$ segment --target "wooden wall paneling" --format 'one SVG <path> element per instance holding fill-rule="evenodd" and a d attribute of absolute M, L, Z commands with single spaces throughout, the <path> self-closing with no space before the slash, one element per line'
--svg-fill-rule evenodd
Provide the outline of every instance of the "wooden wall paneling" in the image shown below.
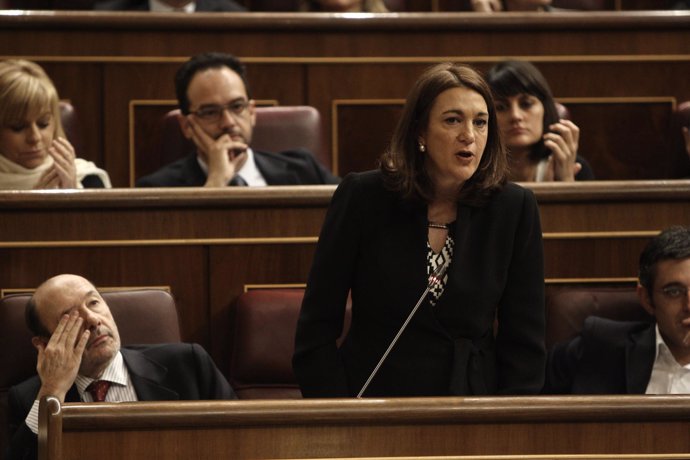
<path fill-rule="evenodd" d="M 83 245 L 111 244 L 120 241 L 136 241 L 140 244 L 159 244 L 164 241 L 182 245 L 188 240 L 203 239 L 205 244 L 213 244 L 224 238 L 266 238 L 315 236 L 319 232 L 326 208 L 335 186 L 314 186 L 252 187 L 227 189 L 181 188 L 158 189 L 86 190 L 57 195 L 50 191 L 0 192 L 0 211 L 3 221 L 10 221 L 16 225 L 0 226 L 0 247 L 10 247 L 36 243 L 58 245 L 62 244 Z"/>
<path fill-rule="evenodd" d="M 91 13 L 56 13 L 49 15 L 34 12 L 24 16 L 0 15 L 0 54 L 4 56 L 28 56 L 53 66 L 56 81 L 82 82 L 65 68 L 91 66 L 103 72 L 102 97 L 88 98 L 103 105 L 96 108 L 103 118 L 94 129 L 96 117 L 88 116 L 90 148 L 100 149 L 98 154 L 116 186 L 128 185 L 125 158 L 128 146 L 126 112 L 129 100 L 173 99 L 172 74 L 188 55 L 212 49 L 236 52 L 247 62 L 255 97 L 279 100 L 281 104 L 307 103 L 318 107 L 330 128 L 332 102 L 341 99 L 380 99 L 403 98 L 422 69 L 433 62 L 449 59 L 470 62 L 484 69 L 503 56 L 519 57 L 536 61 L 552 84 L 556 97 L 672 97 L 678 100 L 690 99 L 690 82 L 678 77 L 690 73 L 690 41 L 688 37 L 688 22 L 683 14 L 656 12 L 642 16 L 629 13 L 579 13 L 476 15 L 472 13 L 410 14 L 394 18 L 374 16 L 352 20 L 335 16 L 300 14 L 200 14 L 189 17 L 132 13 L 125 16 Z"/>
<path fill-rule="evenodd" d="M 76 152 L 78 157 L 93 161 L 100 167 L 104 167 L 103 142 L 104 142 L 102 104 L 103 75 L 101 66 L 97 63 L 60 62 L 44 61 L 38 60 L 37 63 L 43 67 L 54 83 L 61 99 L 68 100 L 75 108 L 79 123 L 79 133 L 82 143 L 81 149 Z"/>
<path fill-rule="evenodd" d="M 35 288 L 49 277 L 62 273 L 72 273 L 81 275 L 92 281 L 97 286 L 170 286 L 177 305 L 182 340 L 201 343 L 205 348 L 210 345 L 208 312 L 205 307 L 208 291 L 207 255 L 201 245 L 173 246 L 129 246 L 125 244 L 115 246 L 75 247 L 46 247 L 40 244 L 33 246 L 10 248 L 0 248 L 0 287 Z"/>
<path fill-rule="evenodd" d="M 170 190 L 158 193 L 143 189 L 75 192 L 72 197 L 41 192 L 28 193 L 37 199 L 23 209 L 12 206 L 11 198 L 3 200 L 2 221 L 11 221 L 13 226 L 0 226 L 0 289 L 33 288 L 50 276 L 64 272 L 83 274 L 99 285 L 169 285 L 177 300 L 183 340 L 200 342 L 222 366 L 227 363 L 226 336 L 230 333 L 229 304 L 244 291 L 245 284 L 305 283 L 314 248 L 333 186 L 311 186 L 232 190 Z M 219 334 L 219 339 L 211 341 L 208 335 L 211 328 Z M 37 263 L 42 270 L 32 269 Z"/>
<path fill-rule="evenodd" d="M 335 100 L 332 105 L 333 127 L 332 132 L 334 137 L 332 154 L 334 163 L 337 167 L 337 172 L 343 176 L 350 172 L 357 171 L 363 171 L 377 168 L 377 162 L 383 152 L 387 149 L 393 133 L 402 112 L 403 100 Z"/>
<path fill-rule="evenodd" d="M 568 282 L 575 283 L 594 280 L 611 280 L 632 279 L 636 278 L 640 252 L 655 232 L 619 236 L 615 234 L 593 235 L 582 234 L 563 237 L 564 236 L 544 234 L 544 256 L 545 276 L 548 282 Z"/>
<path fill-rule="evenodd" d="M 64 272 L 83 274 L 101 286 L 169 286 L 178 303 L 183 339 L 196 341 L 207 347 L 222 369 L 227 372 L 232 340 L 231 304 L 247 287 L 261 285 L 304 285 L 310 269 L 316 242 L 334 186 L 249 188 L 226 190 L 186 189 L 142 189 L 85 191 L 57 194 L 48 191 L 0 192 L 0 221 L 12 223 L 0 227 L 0 289 L 32 289 L 51 275 Z M 639 250 L 660 230 L 674 224 L 690 225 L 690 181 L 658 181 L 524 184 L 533 190 L 539 203 L 544 235 L 546 279 L 550 284 L 618 283 L 635 279 Z"/>
<path fill-rule="evenodd" d="M 622 98 L 618 100 L 604 98 L 583 100 L 573 99 L 560 99 L 568 107 L 573 121 L 584 129 L 581 133 L 579 148 L 579 153 L 589 161 L 597 179 L 607 180 L 680 178 L 690 176 L 686 154 L 668 149 L 668 139 L 675 99 L 662 100 L 638 100 Z M 584 124 L 578 120 L 585 120 Z"/>
<path fill-rule="evenodd" d="M 365 107 L 358 110 L 365 110 L 371 102 L 372 108 L 376 108 L 376 101 L 400 100 L 405 98 L 413 83 L 429 63 L 414 61 L 410 63 L 377 63 L 365 62 L 317 64 L 309 66 L 308 80 L 310 84 L 308 90 L 308 103 L 318 108 L 327 127 L 331 127 L 329 143 L 332 150 L 332 164 L 339 169 L 335 171 L 342 176 L 353 170 L 372 169 L 375 160 L 380 155 L 390 139 L 390 127 L 395 126 L 397 119 L 394 110 L 366 114 L 366 118 L 361 118 L 355 110 L 359 100 Z M 356 124 L 347 127 L 341 116 Z M 344 113 L 344 108 L 353 109 Z M 339 131 L 346 128 L 346 132 Z M 358 169 L 345 169 L 349 167 Z"/>
<path fill-rule="evenodd" d="M 245 57 L 344 57 L 443 56 L 474 55 L 478 56 L 535 55 L 689 54 L 690 46 L 683 38 L 688 29 L 685 13 L 654 12 L 641 16 L 630 13 L 602 12 L 577 12 L 536 15 L 528 13 L 506 13 L 502 15 L 477 15 L 473 13 L 445 13 L 438 15 L 423 13 L 410 13 L 394 18 L 374 15 L 355 19 L 328 15 L 264 13 L 239 14 L 225 13 L 199 13 L 192 16 L 130 12 L 119 16 L 93 12 L 47 14 L 36 12 L 28 15 L 0 15 L 0 55 L 37 55 L 36 50 L 47 56 L 187 56 L 209 50 L 229 51 Z M 25 40 L 13 40 L 18 29 Z"/>
<path fill-rule="evenodd" d="M 283 62 L 275 63 L 270 59 L 253 59 L 245 55 L 246 50 L 239 48 L 226 50 L 237 55 L 246 65 L 251 97 L 256 100 L 267 101 L 277 101 L 277 105 L 301 105 L 305 103 L 308 85 L 314 83 L 307 80 L 307 66 L 301 63 Z"/>
<path fill-rule="evenodd" d="M 690 98 L 690 83 L 677 77 L 682 73 L 690 71 L 690 53 L 676 55 L 662 52 L 651 55 L 638 55 L 629 52 L 606 56 L 588 56 L 583 54 L 567 56 L 532 56 L 531 60 L 545 76 L 556 98 L 585 97 L 612 98 L 675 98 L 680 101 Z"/>
<path fill-rule="evenodd" d="M 227 374 L 230 366 L 229 358 L 232 352 L 233 342 L 233 326 L 230 315 L 230 305 L 245 291 L 245 286 L 260 284 L 300 284 L 306 281 L 311 266 L 316 243 L 316 237 L 293 241 L 280 238 L 268 244 L 232 244 L 210 247 L 209 271 L 210 279 L 210 325 L 213 339 L 210 350 L 220 369 Z"/>
<path fill-rule="evenodd" d="M 672 181 L 598 181 L 574 183 L 524 183 L 523 185 L 533 190 L 538 200 L 541 218 L 542 230 L 545 234 L 583 235 L 616 234 L 624 235 L 628 232 L 657 232 L 671 225 L 690 225 L 690 208 L 687 204 L 690 199 L 690 183 L 686 180 Z"/>
<path fill-rule="evenodd" d="M 558 99 L 582 108 L 573 111 L 573 119 L 581 128 L 581 151 L 587 159 L 592 159 L 597 179 L 643 179 L 688 177 L 690 165 L 678 145 L 668 142 L 671 112 L 675 105 L 675 94 L 685 95 L 690 89 L 685 83 L 672 84 L 674 77 L 663 69 L 669 66 L 680 72 L 690 72 L 690 60 L 651 62 L 645 63 L 661 72 L 667 80 L 663 83 L 651 81 L 643 67 L 627 58 L 613 63 L 590 62 L 584 56 L 569 60 L 550 58 L 538 59 L 536 63 L 543 70 L 548 80 L 556 83 L 554 93 Z M 310 88 L 310 102 L 322 108 L 331 98 L 332 154 L 339 174 L 370 168 L 372 158 L 376 159 L 389 140 L 390 127 L 395 125 L 398 116 L 378 105 L 380 98 L 364 99 L 366 94 L 374 92 L 405 98 L 415 79 L 425 67 L 434 63 L 421 59 L 408 62 L 375 66 L 381 71 L 376 75 L 366 72 L 367 63 L 336 64 L 311 67 L 310 81 L 322 82 L 317 88 Z M 464 60 L 484 71 L 498 61 L 469 57 Z M 328 81 L 341 83 L 334 75 L 348 75 L 347 84 L 328 85 Z M 630 75 L 630 85 L 621 85 L 620 74 Z M 390 83 L 395 88 L 380 88 L 380 82 Z M 592 87 L 582 84 L 582 80 L 592 81 Z M 627 94 L 627 97 L 614 97 L 609 94 Z M 402 88 L 401 82 L 407 82 L 409 86 Z M 557 90 L 569 92 L 557 94 Z M 591 77 L 583 80 L 583 75 Z"/>
<path fill-rule="evenodd" d="M 175 95 L 173 81 L 173 76 L 179 64 L 178 60 L 166 59 L 162 62 L 156 63 L 145 63 L 134 61 L 115 62 L 104 64 L 104 93 L 103 114 L 105 119 L 104 132 L 108 141 L 104 147 L 106 160 L 105 166 L 109 173 L 114 187 L 128 187 L 130 183 L 129 158 L 130 146 L 130 122 L 130 101 L 145 99 L 175 100 Z"/>
<path fill-rule="evenodd" d="M 137 179 L 154 172 L 167 163 L 164 159 L 164 154 L 158 146 L 162 141 L 162 126 L 160 121 L 169 111 L 178 108 L 177 102 L 172 100 L 131 101 L 130 110 L 131 121 L 129 135 L 133 139 L 129 151 L 129 178 L 128 185 L 133 187 Z"/>

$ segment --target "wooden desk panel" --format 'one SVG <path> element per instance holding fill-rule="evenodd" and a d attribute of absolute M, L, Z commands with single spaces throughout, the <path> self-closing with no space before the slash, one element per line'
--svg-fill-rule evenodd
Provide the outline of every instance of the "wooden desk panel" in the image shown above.
<path fill-rule="evenodd" d="M 370 164 L 388 140 L 387 132 L 358 124 L 339 125 L 332 114 L 337 100 L 404 99 L 414 80 L 426 65 L 449 59 L 473 64 L 483 70 L 507 56 L 533 60 L 544 72 L 557 98 L 576 99 L 571 104 L 600 104 L 603 98 L 618 98 L 635 109 L 647 107 L 639 98 L 669 101 L 663 110 L 647 110 L 620 129 L 607 129 L 612 120 L 630 120 L 629 110 L 609 104 L 607 111 L 572 111 L 583 131 L 582 152 L 598 166 L 595 155 L 608 154 L 648 161 L 621 172 L 602 160 L 600 178 L 657 178 L 690 176 L 690 162 L 680 153 L 679 132 L 670 147 L 662 141 L 672 103 L 690 99 L 690 45 L 690 12 L 604 12 L 480 15 L 472 13 L 410 13 L 387 16 L 369 15 L 355 18 L 324 14 L 230 13 L 199 13 L 187 16 L 155 13 L 33 12 L 18 15 L 0 12 L 0 57 L 28 57 L 45 65 L 55 80 L 62 97 L 74 101 L 87 134 L 84 156 L 107 168 L 116 187 L 130 185 L 129 152 L 133 146 L 129 103 L 136 100 L 174 100 L 172 78 L 177 67 L 190 55 L 209 50 L 233 51 L 247 63 L 254 97 L 289 105 L 313 105 L 321 112 L 335 156 L 358 155 L 357 145 L 347 142 L 355 131 L 359 146 L 367 146 L 360 160 L 343 165 L 341 173 Z M 360 120 L 370 120 L 382 115 L 374 105 Z M 601 132 L 609 141 L 601 143 Z"/>
<path fill-rule="evenodd" d="M 286 401 L 178 402 L 102 404 L 66 404 L 61 407 L 55 399 L 45 401 L 39 430 L 41 455 L 49 459 L 86 458 L 169 459 L 188 458 L 279 459 L 335 458 L 459 459 L 477 455 L 484 459 L 549 458 L 567 459 L 624 458 L 689 458 L 690 400 L 684 396 L 638 396 L 592 397 L 421 398 L 356 400 L 349 399 Z"/>
<path fill-rule="evenodd" d="M 179 308 L 182 337 L 184 341 L 197 341 L 209 350 L 221 369 L 227 372 L 231 326 L 229 306 L 249 286 L 303 285 L 306 281 L 319 232 L 334 186 L 311 186 L 228 189 L 224 190 L 186 189 L 111 190 L 66 192 L 42 191 L 0 192 L 0 222 L 9 224 L 0 226 L 0 289 L 33 288 L 50 276 L 63 272 L 82 274 L 100 286 L 170 286 Z M 660 230 L 674 224 L 690 224 L 690 181 L 597 182 L 586 184 L 530 184 L 538 200 L 542 218 L 547 283 L 619 283 L 635 280 L 638 254 L 646 242 Z"/>

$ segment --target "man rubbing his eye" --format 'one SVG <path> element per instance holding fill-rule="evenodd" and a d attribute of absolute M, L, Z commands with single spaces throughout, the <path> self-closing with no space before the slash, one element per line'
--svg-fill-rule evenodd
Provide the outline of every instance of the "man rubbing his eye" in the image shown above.
<path fill-rule="evenodd" d="M 224 187 L 230 185 L 247 185 L 254 186 L 277 185 L 335 184 L 339 180 L 317 162 L 312 154 L 303 150 L 294 150 L 277 153 L 254 151 L 250 147 L 256 119 L 255 102 L 250 97 L 244 66 L 232 55 L 220 53 L 205 53 L 193 57 L 178 70 L 175 79 L 176 92 L 181 112 L 180 124 L 184 135 L 194 143 L 196 151 L 137 181 L 138 187 L 160 187 L 191 186 Z"/>
<path fill-rule="evenodd" d="M 586 318 L 581 335 L 569 342 L 557 345 L 549 352 L 544 393 L 606 394 L 690 394 L 690 293 L 690 227 L 671 227 L 652 239 L 645 248 L 640 257 L 637 293 L 642 306 L 650 315 L 650 322 L 624 322 L 595 317 Z"/>
<path fill-rule="evenodd" d="M 122 348 L 118 328 L 108 305 L 91 282 L 78 275 L 62 274 L 49 279 L 38 287 L 26 307 L 25 314 L 27 325 L 33 334 L 32 343 L 37 351 L 37 375 L 11 388 L 8 394 L 10 446 L 5 458 L 9 460 L 31 460 L 37 458 L 38 411 L 39 399 L 45 396 L 54 396 L 62 402 L 108 402 L 236 399 L 235 393 L 210 357 L 199 344 L 180 343 L 126 346 Z"/>

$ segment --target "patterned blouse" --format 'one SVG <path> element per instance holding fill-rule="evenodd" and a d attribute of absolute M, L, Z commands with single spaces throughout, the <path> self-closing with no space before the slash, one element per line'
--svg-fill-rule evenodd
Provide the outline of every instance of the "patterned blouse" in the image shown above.
<path fill-rule="evenodd" d="M 434 252 L 427 240 L 427 275 L 429 276 L 440 266 L 444 264 L 450 264 L 453 256 L 454 240 L 449 234 L 442 249 L 437 253 Z M 431 287 L 429 294 L 429 300 L 432 307 L 434 307 L 444 291 L 448 278 L 447 269 L 440 283 L 438 283 Z"/>

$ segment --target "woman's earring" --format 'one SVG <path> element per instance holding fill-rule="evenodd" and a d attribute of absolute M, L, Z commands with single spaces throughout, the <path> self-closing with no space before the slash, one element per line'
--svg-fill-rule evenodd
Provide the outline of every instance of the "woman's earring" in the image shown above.
<path fill-rule="evenodd" d="M 420 141 L 418 144 L 419 151 L 422 153 L 425 153 L 426 151 L 426 146 Z"/>

